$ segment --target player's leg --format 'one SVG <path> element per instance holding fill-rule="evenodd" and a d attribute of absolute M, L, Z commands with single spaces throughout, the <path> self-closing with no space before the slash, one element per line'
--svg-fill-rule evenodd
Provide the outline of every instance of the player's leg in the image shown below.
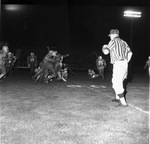
<path fill-rule="evenodd" d="M 6 67 L 4 65 L 0 65 L 0 69 L 1 73 L 0 75 L 0 79 L 4 78 L 6 75 Z"/>
<path fill-rule="evenodd" d="M 127 103 L 124 96 L 124 91 L 123 84 L 124 78 L 127 72 L 127 63 L 125 62 L 119 62 L 115 64 L 114 63 L 113 71 L 113 75 L 112 82 L 113 86 L 112 86 L 116 94 L 116 98 L 115 96 L 116 101 L 120 100 L 120 101 L 123 106 L 127 106 Z"/>

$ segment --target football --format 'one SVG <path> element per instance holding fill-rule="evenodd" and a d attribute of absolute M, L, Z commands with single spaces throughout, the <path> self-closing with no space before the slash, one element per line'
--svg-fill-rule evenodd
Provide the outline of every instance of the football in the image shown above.
<path fill-rule="evenodd" d="M 109 54 L 109 49 L 107 45 L 103 45 L 102 50 L 102 51 L 105 55 Z"/>

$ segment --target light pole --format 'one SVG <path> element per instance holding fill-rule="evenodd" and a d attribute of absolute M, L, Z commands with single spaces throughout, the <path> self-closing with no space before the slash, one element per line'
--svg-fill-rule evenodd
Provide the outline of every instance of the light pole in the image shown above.
<path fill-rule="evenodd" d="M 132 43 L 133 31 L 133 19 L 136 18 L 140 18 L 141 16 L 141 12 L 137 11 L 127 10 L 128 11 L 124 11 L 124 17 L 128 17 L 131 18 L 131 24 L 130 37 L 130 47 L 132 47 Z"/>

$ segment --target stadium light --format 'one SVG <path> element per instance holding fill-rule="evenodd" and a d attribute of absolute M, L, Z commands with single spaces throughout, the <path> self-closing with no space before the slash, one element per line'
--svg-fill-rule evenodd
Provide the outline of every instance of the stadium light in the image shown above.
<path fill-rule="evenodd" d="M 22 8 L 18 5 L 5 5 L 5 10 L 12 11 L 17 11 L 21 9 Z"/>
<path fill-rule="evenodd" d="M 124 16 L 127 17 L 133 17 L 140 18 L 141 16 L 141 12 L 133 11 L 127 10 L 129 11 L 124 11 Z"/>
<path fill-rule="evenodd" d="M 25 5 L 17 4 L 6 4 L 8 5 L 4 5 L 4 9 L 7 11 L 13 12 L 17 12 L 20 11 L 18 12 L 25 10 L 26 8 L 25 9 L 26 6 Z"/>
<path fill-rule="evenodd" d="M 137 11 L 128 10 L 124 11 L 124 17 L 128 17 L 131 18 L 131 28 L 130 41 L 130 47 L 132 47 L 132 39 L 133 35 L 132 37 L 133 33 L 133 19 L 136 18 L 140 18 L 142 13 L 138 11 Z"/>

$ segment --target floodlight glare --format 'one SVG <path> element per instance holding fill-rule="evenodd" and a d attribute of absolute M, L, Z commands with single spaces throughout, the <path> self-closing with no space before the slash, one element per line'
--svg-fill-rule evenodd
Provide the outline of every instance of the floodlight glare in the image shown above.
<path fill-rule="evenodd" d="M 11 5 L 5 5 L 5 10 L 12 11 L 17 11 L 22 9 L 23 7 L 20 5 L 15 5 L 9 4 Z"/>
<path fill-rule="evenodd" d="M 131 14 L 124 14 L 125 17 L 135 17 L 140 18 L 141 16 L 142 15 L 137 15 L 133 14 L 135 15 Z"/>
<path fill-rule="evenodd" d="M 126 11 L 123 13 L 128 14 L 134 14 L 141 15 L 141 12 L 131 11 Z"/>
<path fill-rule="evenodd" d="M 124 16 L 127 17 L 133 17 L 140 18 L 141 16 L 141 12 L 133 11 L 127 10 L 129 11 L 124 11 Z"/>

